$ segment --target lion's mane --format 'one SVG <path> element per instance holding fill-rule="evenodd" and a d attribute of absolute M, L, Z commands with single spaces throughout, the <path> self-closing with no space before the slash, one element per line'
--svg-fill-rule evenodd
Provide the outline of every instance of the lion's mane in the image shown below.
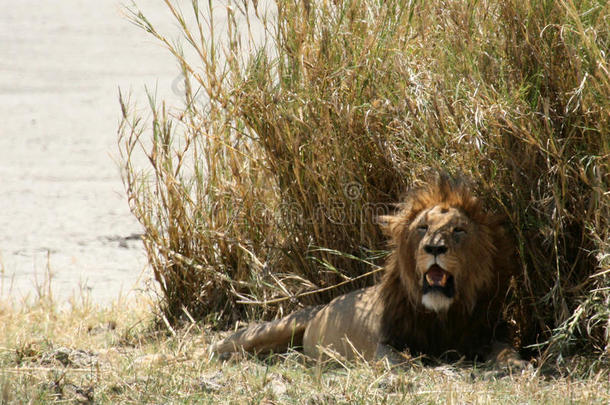
<path fill-rule="evenodd" d="M 462 179 L 439 174 L 422 186 L 412 189 L 395 216 L 384 217 L 384 231 L 389 236 L 392 249 L 380 287 L 380 299 L 383 307 L 380 332 L 381 343 L 389 345 L 398 350 L 409 349 L 412 355 L 423 353 L 435 356 L 446 355 L 448 351 L 454 351 L 472 358 L 489 350 L 488 344 L 494 339 L 506 340 L 508 329 L 502 313 L 511 278 L 514 274 L 516 261 L 514 245 L 503 228 L 504 217 L 484 212 L 480 199 L 474 196 L 468 184 Z M 434 313 L 421 305 L 420 291 L 415 270 L 415 255 L 409 226 L 419 213 L 438 204 L 444 204 L 461 210 L 476 226 L 477 247 L 469 250 L 460 252 L 470 264 L 460 289 L 458 299 L 445 314 Z"/>

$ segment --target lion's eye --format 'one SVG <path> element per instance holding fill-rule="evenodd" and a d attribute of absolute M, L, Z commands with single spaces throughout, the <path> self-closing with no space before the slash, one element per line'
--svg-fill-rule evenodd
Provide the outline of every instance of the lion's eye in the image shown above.
<path fill-rule="evenodd" d="M 428 225 L 420 225 L 417 227 L 417 231 L 423 234 L 424 233 L 426 233 L 428 229 Z"/>
<path fill-rule="evenodd" d="M 466 232 L 465 228 L 457 227 L 453 229 L 453 233 L 456 235 L 464 235 Z"/>

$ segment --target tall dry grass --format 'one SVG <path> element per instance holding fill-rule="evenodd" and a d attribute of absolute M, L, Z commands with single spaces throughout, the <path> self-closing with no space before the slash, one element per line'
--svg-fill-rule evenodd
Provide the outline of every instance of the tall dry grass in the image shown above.
<path fill-rule="evenodd" d="M 295 306 L 328 300 L 336 295 L 373 282 L 385 243 L 375 223 L 376 216 L 392 209 L 391 204 L 430 167 L 470 176 L 489 207 L 507 215 L 523 269 L 513 301 L 522 344 L 556 355 L 582 349 L 602 356 L 610 351 L 609 157 L 610 149 L 610 5 L 602 1 L 408 1 L 404 0 L 276 1 L 265 11 L 257 2 L 229 1 L 226 7 L 196 1 L 181 11 L 176 2 L 166 1 L 183 33 L 182 45 L 164 36 L 134 7 L 130 19 L 165 44 L 184 71 L 184 107 L 171 110 L 151 99 L 152 120 L 146 123 L 122 96 L 123 118 L 119 133 L 125 183 L 132 210 L 146 229 L 144 241 L 155 276 L 161 288 L 164 314 L 173 322 L 186 314 L 225 325 L 245 316 L 272 316 Z M 226 16 L 225 35 L 219 35 L 216 23 L 219 14 Z M 264 37 L 257 41 L 251 33 L 254 26 L 263 27 Z M 144 152 L 147 161 L 137 166 L 135 155 Z"/>

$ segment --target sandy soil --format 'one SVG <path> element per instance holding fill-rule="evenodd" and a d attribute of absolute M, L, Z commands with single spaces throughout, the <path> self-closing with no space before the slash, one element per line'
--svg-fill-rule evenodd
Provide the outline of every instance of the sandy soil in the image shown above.
<path fill-rule="evenodd" d="M 96 302 L 107 303 L 141 285 L 141 280 L 149 275 L 141 242 L 128 237 L 141 233 L 141 228 L 127 207 L 117 164 L 116 133 L 119 119 L 118 86 L 124 91 L 133 90 L 134 97 L 145 104 L 144 86 L 157 87 L 159 95 L 172 99 L 172 84 L 178 73 L 173 60 L 163 48 L 122 16 L 120 2 L 113 0 L 67 0 L 48 2 L 29 0 L 0 0 L 0 195 L 0 263 L 3 269 L 1 295 L 19 298 L 36 295 L 36 284 L 43 284 L 48 263 L 51 273 L 51 282 L 55 295 L 65 299 L 86 290 Z M 176 32 L 162 2 L 157 0 L 137 0 L 150 19 Z"/>

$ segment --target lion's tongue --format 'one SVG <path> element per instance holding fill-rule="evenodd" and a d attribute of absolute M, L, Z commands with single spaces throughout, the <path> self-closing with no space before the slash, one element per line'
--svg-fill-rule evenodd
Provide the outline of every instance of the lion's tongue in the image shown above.
<path fill-rule="evenodd" d="M 425 276 L 427 281 L 430 286 L 436 286 L 445 287 L 448 279 L 448 273 L 441 268 L 441 267 L 437 265 L 433 265 L 428 271 Z"/>

